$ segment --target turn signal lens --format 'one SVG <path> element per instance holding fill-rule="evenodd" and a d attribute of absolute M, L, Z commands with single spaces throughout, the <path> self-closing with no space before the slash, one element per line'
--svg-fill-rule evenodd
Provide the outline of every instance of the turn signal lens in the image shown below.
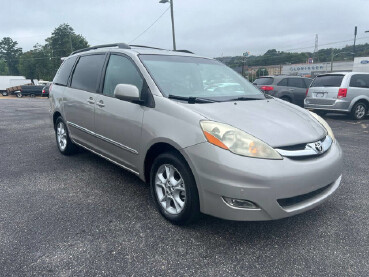
<path fill-rule="evenodd" d="M 249 157 L 268 159 L 282 159 L 278 152 L 268 145 L 262 141 L 243 131 L 226 124 L 221 123 L 212 121 L 201 121 L 200 124 L 203 131 L 204 135 L 208 142 L 212 144 L 236 154 Z"/>

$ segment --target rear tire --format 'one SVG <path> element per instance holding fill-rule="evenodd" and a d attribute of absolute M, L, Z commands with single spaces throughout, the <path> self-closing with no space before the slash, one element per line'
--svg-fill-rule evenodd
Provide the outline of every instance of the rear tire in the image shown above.
<path fill-rule="evenodd" d="M 8 93 L 6 92 L 2 92 L 3 97 L 4 96 L 8 96 Z"/>
<path fill-rule="evenodd" d="M 64 155 L 70 155 L 74 154 L 78 151 L 78 147 L 72 142 L 69 136 L 69 133 L 65 123 L 62 117 L 58 117 L 55 124 L 55 128 L 56 140 L 59 151 Z"/>
<path fill-rule="evenodd" d="M 160 155 L 155 159 L 151 168 L 150 177 L 150 187 L 152 196 L 156 207 L 164 218 L 176 225 L 184 225 L 196 221 L 200 215 L 200 209 L 198 192 L 195 180 L 191 171 L 191 170 L 185 160 L 175 152 L 168 152 Z"/>
<path fill-rule="evenodd" d="M 280 99 L 290 103 L 292 103 L 292 101 L 289 97 L 285 96 L 281 97 Z"/>
<path fill-rule="evenodd" d="M 368 108 L 366 104 L 363 102 L 357 102 L 353 107 L 351 111 L 351 117 L 355 120 L 360 120 L 364 118 L 368 112 Z"/>
<path fill-rule="evenodd" d="M 35 98 L 35 94 L 31 94 L 30 96 L 31 98 Z"/>
<path fill-rule="evenodd" d="M 325 111 L 317 110 L 313 111 L 320 116 L 322 116 L 322 117 L 326 115 L 328 113 Z"/>

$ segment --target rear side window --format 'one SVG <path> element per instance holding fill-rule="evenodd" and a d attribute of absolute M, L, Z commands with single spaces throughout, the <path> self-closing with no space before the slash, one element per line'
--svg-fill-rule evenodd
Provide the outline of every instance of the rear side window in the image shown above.
<path fill-rule="evenodd" d="M 302 78 L 288 78 L 288 86 L 291 87 L 302 88 L 306 88 L 305 84 Z"/>
<path fill-rule="evenodd" d="M 306 87 L 307 89 L 310 85 L 312 81 L 312 79 L 306 78 L 305 77 L 304 81 L 306 85 Z"/>
<path fill-rule="evenodd" d="M 344 75 L 324 75 L 320 76 L 317 76 L 314 80 L 311 86 L 312 87 L 340 87 L 342 82 Z"/>
<path fill-rule="evenodd" d="M 356 74 L 351 77 L 350 83 L 350 87 L 367 88 L 369 88 L 369 74 Z"/>
<path fill-rule="evenodd" d="M 73 66 L 77 57 L 71 57 L 63 62 L 56 74 L 56 75 L 53 81 L 55 84 L 65 86 L 67 85 L 70 74 Z"/>
<path fill-rule="evenodd" d="M 99 79 L 103 66 L 105 59 L 105 55 L 91 55 L 87 56 L 82 56 L 79 60 L 74 71 L 72 79 L 71 87 L 78 89 L 92 92 L 96 92 L 99 83 Z"/>
<path fill-rule="evenodd" d="M 117 84 L 127 84 L 134 85 L 141 91 L 143 84 L 143 80 L 137 69 L 133 63 L 127 58 L 123 56 L 117 55 L 111 55 L 109 61 L 106 71 L 103 92 L 104 95 L 114 97 L 114 91 Z"/>
<path fill-rule="evenodd" d="M 253 83 L 253 84 L 258 85 L 271 85 L 273 82 L 274 78 L 269 77 L 267 78 L 262 78 L 256 79 Z"/>
<path fill-rule="evenodd" d="M 281 86 L 287 86 L 287 78 L 286 78 L 282 80 L 276 85 Z"/>

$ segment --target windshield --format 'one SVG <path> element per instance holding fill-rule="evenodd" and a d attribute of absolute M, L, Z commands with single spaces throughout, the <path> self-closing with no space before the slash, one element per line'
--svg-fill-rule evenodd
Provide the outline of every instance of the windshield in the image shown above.
<path fill-rule="evenodd" d="M 264 95 L 248 81 L 232 70 L 218 61 L 208 59 L 182 56 L 156 55 L 140 55 L 139 57 L 162 92 L 166 96 L 172 95 L 183 97 L 198 97 L 212 99 L 219 101 L 225 101 L 242 97 L 257 99 L 265 99 Z"/>
<path fill-rule="evenodd" d="M 311 85 L 311 87 L 340 87 L 341 85 L 342 80 L 344 76 L 345 75 L 323 75 L 321 76 L 317 76 Z"/>

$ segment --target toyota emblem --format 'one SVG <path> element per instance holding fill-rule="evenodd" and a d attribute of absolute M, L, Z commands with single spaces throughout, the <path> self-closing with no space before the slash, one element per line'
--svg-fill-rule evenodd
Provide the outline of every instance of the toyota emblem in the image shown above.
<path fill-rule="evenodd" d="M 315 147 L 316 151 L 320 153 L 321 151 L 322 153 L 323 149 L 322 145 L 320 141 L 316 142 L 315 143 Z"/>

